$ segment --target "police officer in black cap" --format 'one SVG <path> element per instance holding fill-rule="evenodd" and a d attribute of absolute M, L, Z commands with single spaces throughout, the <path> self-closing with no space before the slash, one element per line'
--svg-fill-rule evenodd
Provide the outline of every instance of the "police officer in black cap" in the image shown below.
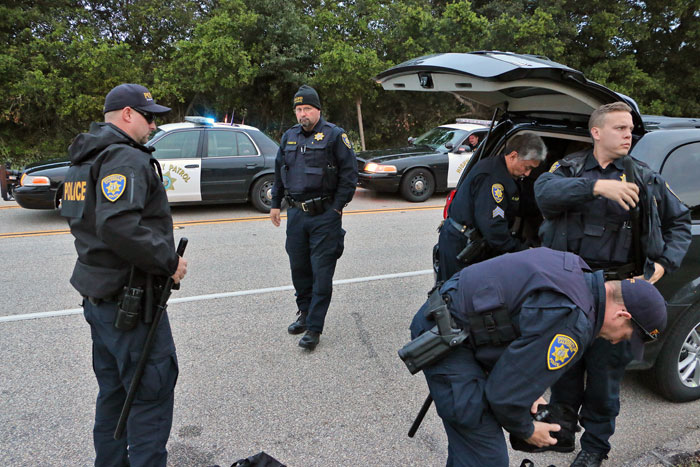
<path fill-rule="evenodd" d="M 600 106 L 589 118 L 589 129 L 594 142 L 593 148 L 571 154 L 554 164 L 548 172 L 541 175 L 535 183 L 536 200 L 545 218 L 540 230 L 543 245 L 554 249 L 573 252 L 579 255 L 593 268 L 604 270 L 607 279 L 623 279 L 638 273 L 654 284 L 665 274 L 678 268 L 689 247 L 691 239 L 689 211 L 673 193 L 660 175 L 627 154 L 632 146 L 633 121 L 630 107 L 622 101 Z M 581 451 L 571 466 L 578 467 L 598 467 L 606 457 L 611 448 L 609 440 L 615 429 L 615 420 L 620 408 L 620 384 L 626 365 L 634 358 L 626 342 L 615 345 L 599 338 L 582 361 L 571 368 L 552 390 L 552 400 L 572 407 L 580 416 L 585 431 L 581 438 Z M 625 163 L 629 164 L 634 173 L 629 176 L 625 171 Z M 635 220 L 631 215 L 631 209 L 637 209 L 640 217 Z"/>
<path fill-rule="evenodd" d="M 444 282 L 465 266 L 508 252 L 519 251 L 527 247 L 525 242 L 511 233 L 517 218 L 538 213 L 533 197 L 526 198 L 521 186 L 524 178 L 545 159 L 547 149 L 542 139 L 534 133 L 525 132 L 511 138 L 506 144 L 505 154 L 484 159 L 478 162 L 459 186 L 448 209 L 448 217 L 441 226 L 438 244 L 439 265 L 438 272 L 438 280 Z"/>
<path fill-rule="evenodd" d="M 666 309 L 664 299 L 652 284 L 638 279 L 605 282 L 602 271 L 592 272 L 581 258 L 571 253 L 541 247 L 504 255 L 464 268 L 433 294 L 415 316 L 411 325 L 412 339 L 435 331 L 437 313 L 446 308 L 452 327 L 468 333 L 465 341 L 447 352 L 446 356 L 423 369 L 438 414 L 442 419 L 449 440 L 447 466 L 508 466 L 508 454 L 502 428 L 510 432 L 511 438 L 536 448 L 557 446 L 561 424 L 538 421 L 532 415 L 543 401 L 542 394 L 584 356 L 597 336 L 613 344 L 629 339 L 634 354 L 641 357 L 644 343 L 656 338 L 666 325 Z"/>
<path fill-rule="evenodd" d="M 171 110 L 156 103 L 147 88 L 136 84 L 122 84 L 111 90 L 106 97 L 104 107 L 105 123 L 92 123 L 89 132 L 78 135 L 69 148 L 71 165 L 66 178 L 61 214 L 68 219 L 78 256 L 70 282 L 83 297 L 84 316 L 90 325 L 93 344 L 93 368 L 99 385 L 93 434 L 97 466 L 166 466 L 166 446 L 172 423 L 174 388 L 178 373 L 177 358 L 167 315 L 163 315 L 156 331 L 154 345 L 127 421 L 125 436 L 116 441 L 113 436 L 140 353 L 150 326 L 143 321 L 149 313 L 142 305 L 169 276 L 178 284 L 187 273 L 187 262 L 177 254 L 174 242 L 172 217 L 157 162 L 151 155 L 153 148 L 144 146 L 155 127 L 154 118 Z M 134 292 L 129 296 L 142 300 L 125 301 L 125 286 Z M 127 307 L 132 314 L 123 313 Z"/>
<path fill-rule="evenodd" d="M 324 120 L 321 116 L 321 103 L 318 95 L 312 87 L 302 85 L 294 96 L 293 107 L 299 123 L 283 134 L 275 165 L 275 181 L 272 191 L 271 221 L 277 228 L 280 224 L 280 209 L 282 201 L 285 197 L 289 206 L 288 212 L 286 250 L 289 257 L 298 310 L 296 320 L 287 328 L 290 335 L 306 332 L 299 342 L 300 347 L 312 350 L 317 346 L 331 299 L 333 276 L 337 260 L 343 253 L 345 232 L 342 228 L 342 210 L 353 198 L 357 182 L 357 162 L 349 140 L 343 129 Z"/>

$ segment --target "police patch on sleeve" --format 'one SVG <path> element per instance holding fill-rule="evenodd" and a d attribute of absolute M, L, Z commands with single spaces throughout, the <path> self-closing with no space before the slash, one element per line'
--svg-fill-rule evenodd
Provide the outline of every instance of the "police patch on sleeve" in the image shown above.
<path fill-rule="evenodd" d="M 547 353 L 547 365 L 549 370 L 557 370 L 567 365 L 571 361 L 578 351 L 578 345 L 574 339 L 564 334 L 555 335 L 550 344 Z"/>
<path fill-rule="evenodd" d="M 101 183 L 101 187 L 103 195 L 111 202 L 115 202 L 124 192 L 126 187 L 126 176 L 119 174 L 112 174 L 102 179 Z"/>
<path fill-rule="evenodd" d="M 349 139 L 346 134 L 347 133 L 343 133 L 341 136 L 341 138 L 344 144 L 350 149 L 351 149 L 351 145 Z"/>
<path fill-rule="evenodd" d="M 552 173 L 556 171 L 560 166 L 561 164 L 557 161 L 550 167 L 549 172 Z"/>
<path fill-rule="evenodd" d="M 496 203 L 499 203 L 503 201 L 504 197 L 504 188 L 502 184 L 497 183 L 492 185 L 491 189 L 492 195 Z"/>

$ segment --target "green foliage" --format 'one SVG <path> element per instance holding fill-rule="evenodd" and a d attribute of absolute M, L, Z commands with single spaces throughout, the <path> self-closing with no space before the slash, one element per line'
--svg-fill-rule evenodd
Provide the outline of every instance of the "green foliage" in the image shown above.
<path fill-rule="evenodd" d="M 186 114 L 231 115 L 276 137 L 295 122 L 290 100 L 300 84 L 310 84 L 320 92 L 325 118 L 344 127 L 359 148 L 357 101 L 361 102 L 367 148 L 404 144 L 405 138 L 460 116 L 489 117 L 489 110 L 442 94 L 386 92 L 372 80 L 380 72 L 399 63 L 426 54 L 490 49 L 542 55 L 584 72 L 588 78 L 635 98 L 643 112 L 679 116 L 700 116 L 700 75 L 697 71 L 698 41 L 700 37 L 700 0 L 397 0 L 196 0 L 17 0 L 0 4 L 0 158 L 18 163 L 63 155 L 72 138 L 100 118 L 104 95 L 116 84 L 135 81 L 149 87 L 158 101 L 175 109 L 167 119 L 179 122 Z"/>

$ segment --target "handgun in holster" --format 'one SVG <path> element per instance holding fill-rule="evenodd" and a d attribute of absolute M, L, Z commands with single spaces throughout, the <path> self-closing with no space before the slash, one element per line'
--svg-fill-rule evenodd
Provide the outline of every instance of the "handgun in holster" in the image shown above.
<path fill-rule="evenodd" d="M 415 374 L 445 357 L 450 351 L 463 343 L 469 335 L 454 324 L 446 303 L 437 288 L 430 295 L 425 313 L 426 317 L 435 321 L 437 325 L 417 337 L 403 347 L 398 352 L 399 357 L 404 361 L 411 374 Z"/>
<path fill-rule="evenodd" d="M 482 261 L 486 256 L 489 250 L 489 246 L 487 241 L 475 227 L 470 227 L 464 233 L 464 235 L 467 239 L 467 244 L 463 250 L 457 254 L 457 259 L 461 262 L 467 264 L 473 264 Z"/>

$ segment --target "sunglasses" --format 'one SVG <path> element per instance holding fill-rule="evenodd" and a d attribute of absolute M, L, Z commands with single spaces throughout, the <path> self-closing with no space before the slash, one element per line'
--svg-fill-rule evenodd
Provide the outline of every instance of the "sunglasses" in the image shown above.
<path fill-rule="evenodd" d="M 146 112 L 133 108 L 131 109 L 135 111 L 138 113 L 143 116 L 147 123 L 149 124 L 153 123 L 156 117 L 156 115 L 152 113 Z"/>
<path fill-rule="evenodd" d="M 657 338 L 658 336 L 649 332 L 632 316 L 630 316 L 633 323 L 635 325 L 641 330 L 642 334 L 643 342 L 646 343 L 654 342 Z"/>

